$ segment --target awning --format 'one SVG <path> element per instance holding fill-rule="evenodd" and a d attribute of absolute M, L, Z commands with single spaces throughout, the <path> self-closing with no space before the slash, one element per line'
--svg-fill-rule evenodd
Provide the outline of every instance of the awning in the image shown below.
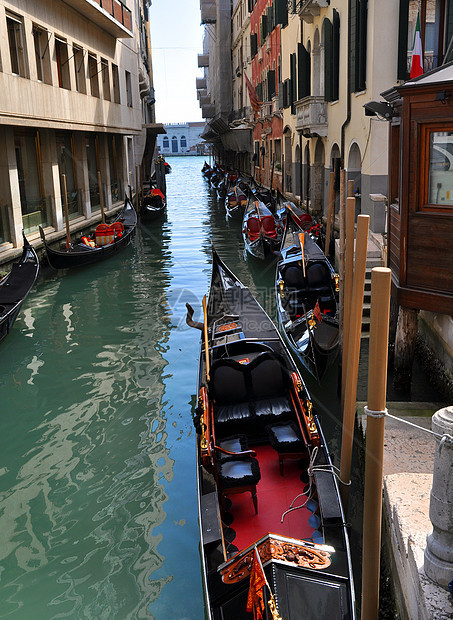
<path fill-rule="evenodd" d="M 141 126 L 147 130 L 147 134 L 165 134 L 167 133 L 162 123 L 146 123 L 148 124 L 144 124 Z"/>
<path fill-rule="evenodd" d="M 248 127 L 249 128 L 234 128 L 225 133 L 221 137 L 222 143 L 225 149 L 237 152 L 252 152 L 252 129 Z"/>

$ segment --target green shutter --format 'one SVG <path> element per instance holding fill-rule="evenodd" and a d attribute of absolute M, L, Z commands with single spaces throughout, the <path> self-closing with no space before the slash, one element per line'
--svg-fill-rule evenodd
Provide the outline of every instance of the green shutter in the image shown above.
<path fill-rule="evenodd" d="M 358 0 L 359 4 L 359 32 L 357 64 L 358 64 L 358 80 L 357 84 L 359 92 L 366 89 L 366 74 L 367 52 L 367 27 L 368 5 L 368 0 Z"/>
<path fill-rule="evenodd" d="M 275 95 L 276 91 L 275 70 L 269 70 L 267 77 L 268 97 L 268 99 L 270 102 Z"/>
<path fill-rule="evenodd" d="M 408 77 L 408 64 L 407 60 L 408 54 L 408 31 L 409 9 L 409 0 L 400 0 L 399 21 L 398 48 L 397 71 L 397 79 L 405 81 Z"/>
<path fill-rule="evenodd" d="M 452 40 L 453 36 L 453 0 L 447 0 L 447 5 L 446 28 L 446 35 L 443 53 L 446 53 L 448 50 L 448 57 L 443 57 L 443 63 L 450 62 L 453 58 L 453 44 Z"/>
<path fill-rule="evenodd" d="M 332 42 L 332 100 L 334 101 L 339 99 L 339 65 L 340 43 L 340 19 L 339 14 L 334 8 L 333 13 Z"/>
<path fill-rule="evenodd" d="M 333 100 L 332 91 L 332 62 L 333 64 L 332 51 L 333 44 L 332 37 L 332 24 L 329 19 L 325 18 L 323 22 L 324 34 L 324 86 L 325 90 L 324 95 L 325 101 L 329 102 Z"/>
<path fill-rule="evenodd" d="M 288 24 L 288 13 L 287 4 L 286 0 L 275 0 L 276 4 L 276 23 L 281 24 L 282 28 Z"/>
<path fill-rule="evenodd" d="M 251 13 L 253 12 L 253 0 L 248 0 L 248 12 Z"/>
<path fill-rule="evenodd" d="M 358 10 L 358 4 L 359 0 L 351 0 L 350 23 L 350 45 L 351 51 L 349 60 L 350 64 L 350 91 L 355 92 L 359 91 L 358 84 L 358 43 L 359 35 L 358 31 L 359 27 Z"/>
<path fill-rule="evenodd" d="M 262 23 L 263 37 L 261 41 L 261 44 L 264 44 L 263 43 L 266 38 L 268 33 L 267 20 L 267 15 L 265 14 L 263 14 L 261 19 Z"/>
<path fill-rule="evenodd" d="M 283 83 L 281 82 L 279 82 L 278 94 L 279 108 L 279 109 L 283 109 L 284 107 L 284 102 L 283 91 L 284 93 Z"/>
<path fill-rule="evenodd" d="M 250 38 L 251 52 L 251 57 L 254 58 L 257 53 L 257 33 L 253 33 Z"/>
<path fill-rule="evenodd" d="M 297 75 L 296 58 L 296 54 L 294 53 L 290 55 L 290 95 L 291 113 L 295 115 L 295 102 L 297 98 Z"/>
<path fill-rule="evenodd" d="M 310 95 L 311 91 L 310 83 L 311 79 L 311 66 L 310 55 L 302 43 L 298 43 L 298 98 L 301 99 Z"/>

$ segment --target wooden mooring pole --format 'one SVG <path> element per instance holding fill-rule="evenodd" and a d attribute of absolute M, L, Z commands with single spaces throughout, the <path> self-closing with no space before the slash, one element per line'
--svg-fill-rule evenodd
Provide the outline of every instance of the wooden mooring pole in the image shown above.
<path fill-rule="evenodd" d="M 391 270 L 382 266 L 372 269 L 371 286 L 371 310 L 369 356 L 367 417 L 363 533 L 362 582 L 362 593 L 361 616 L 362 620 L 377 620 L 379 607 L 380 554 L 381 538 L 382 494 L 385 418 L 384 413 L 386 401 L 390 300 Z"/>
<path fill-rule="evenodd" d="M 342 372 L 341 377 L 342 381 L 341 398 L 341 402 L 343 407 L 348 365 L 348 350 L 351 308 L 351 302 L 354 266 L 355 220 L 355 198 L 348 196 L 346 206 L 346 236 L 345 259 L 344 282 L 343 286 L 344 290 L 344 314 L 342 338 Z"/>
<path fill-rule="evenodd" d="M 348 339 L 348 365 L 343 410 L 343 420 L 340 475 L 341 480 L 346 483 L 350 480 L 355 417 L 358 371 L 360 352 L 361 330 L 363 302 L 368 240 L 369 223 L 370 217 L 366 215 L 359 215 L 357 219 L 357 234 L 350 318 L 350 323 Z M 349 486 L 341 486 L 341 492 L 345 513 L 347 509 L 349 494 Z"/>
<path fill-rule="evenodd" d="M 64 203 L 65 221 L 67 238 L 66 239 L 66 248 L 70 248 L 70 235 L 69 214 L 67 194 L 66 176 L 67 175 L 63 174 L 61 175 L 62 181 L 63 199 Z"/>
<path fill-rule="evenodd" d="M 103 225 L 105 221 L 104 200 L 102 188 L 101 178 L 101 174 L 99 170 L 97 173 L 98 185 L 99 193 L 100 205 L 102 220 Z"/>

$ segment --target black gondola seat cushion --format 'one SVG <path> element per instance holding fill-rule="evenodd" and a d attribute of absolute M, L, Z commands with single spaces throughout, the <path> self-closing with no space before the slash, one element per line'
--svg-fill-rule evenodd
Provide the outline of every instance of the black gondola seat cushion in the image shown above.
<path fill-rule="evenodd" d="M 222 460 L 217 462 L 217 472 L 220 485 L 224 489 L 254 486 L 260 481 L 261 475 L 258 461 L 254 457 L 239 459 L 233 458 Z"/>
<path fill-rule="evenodd" d="M 254 399 L 254 405 L 255 413 L 258 418 L 277 418 L 291 413 L 291 405 L 288 397 L 287 376 L 287 369 L 283 358 L 275 354 L 269 353 L 263 353 L 255 360 L 250 369 L 251 379 L 251 387 Z"/>
<path fill-rule="evenodd" d="M 220 424 L 236 421 L 247 420 L 251 418 L 251 414 L 249 406 L 249 399 L 246 382 L 245 367 L 238 362 L 226 359 L 227 360 L 219 360 L 213 364 L 211 371 L 211 390 L 215 403 L 214 410 L 216 422 Z"/>
<path fill-rule="evenodd" d="M 265 426 L 266 430 L 271 446 L 279 453 L 293 453 L 301 451 L 304 449 L 302 438 L 299 430 L 293 422 Z"/>
<path fill-rule="evenodd" d="M 238 453 L 247 451 L 249 449 L 247 439 L 245 435 L 238 434 L 233 436 L 227 437 L 223 439 L 217 443 L 218 447 L 219 447 L 229 452 Z M 228 455 L 217 450 L 216 455 L 218 461 L 224 461 L 228 459 L 235 458 L 251 458 L 249 457 L 235 457 L 232 455 Z"/>

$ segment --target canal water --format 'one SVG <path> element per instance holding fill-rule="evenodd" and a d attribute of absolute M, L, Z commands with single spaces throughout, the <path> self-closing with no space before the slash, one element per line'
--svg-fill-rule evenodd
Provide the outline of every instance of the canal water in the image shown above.
<path fill-rule="evenodd" d="M 43 270 L 12 331 L 0 349 L 0 618 L 25 619 L 80 618 L 113 619 L 200 620 L 203 616 L 195 474 L 195 440 L 192 420 L 200 333 L 184 324 L 186 300 L 196 309 L 195 320 L 201 320 L 201 301 L 209 286 L 212 244 L 239 278 L 249 287 L 272 317 L 276 316 L 273 288 L 275 264 L 255 262 L 244 255 L 240 222 L 226 219 L 224 207 L 201 176 L 202 157 L 171 158 L 172 173 L 167 177 L 168 209 L 166 220 L 139 226 L 134 243 L 109 261 L 73 272 Z M 323 421 L 334 457 L 339 451 L 339 430 L 336 368 L 332 369 L 327 391 L 306 380 Z"/>

